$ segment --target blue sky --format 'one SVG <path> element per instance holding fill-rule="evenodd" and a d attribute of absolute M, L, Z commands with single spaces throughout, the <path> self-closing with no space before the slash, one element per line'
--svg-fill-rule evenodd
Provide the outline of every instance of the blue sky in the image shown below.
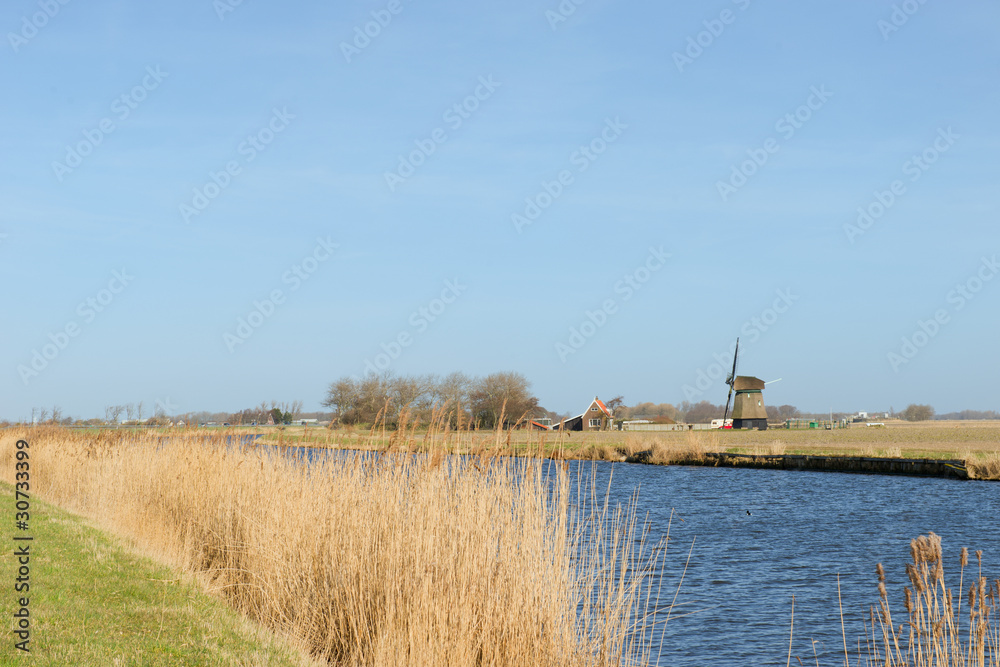
<path fill-rule="evenodd" d="M 596 395 L 638 402 L 725 401 L 718 363 L 741 335 L 741 371 L 772 381 L 766 400 L 810 411 L 902 408 L 915 401 L 939 410 L 1000 409 L 996 342 L 1000 313 L 997 132 L 1000 7 L 991 2 L 764 3 L 757 0 L 677 3 L 380 1 L 349 4 L 185 1 L 165 4 L 14 0 L 0 12 L 3 140 L 0 162 L 0 259 L 4 320 L 0 332 L 0 418 L 27 418 L 33 406 L 59 405 L 70 416 L 98 416 L 109 403 L 160 402 L 176 411 L 241 409 L 264 400 L 295 400 L 317 410 L 330 381 L 375 365 L 402 374 L 514 370 L 526 374 L 545 408 L 574 412 Z"/>

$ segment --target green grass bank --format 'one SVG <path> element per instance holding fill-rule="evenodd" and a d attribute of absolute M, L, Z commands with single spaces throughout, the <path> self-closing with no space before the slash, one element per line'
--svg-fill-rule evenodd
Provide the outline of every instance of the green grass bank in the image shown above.
<path fill-rule="evenodd" d="M 314 665 L 295 649 L 268 632 L 257 628 L 221 602 L 204 593 L 195 581 L 134 553 L 118 539 L 88 525 L 84 520 L 31 496 L 29 530 L 19 532 L 15 527 L 15 500 L 12 486 L 0 481 L 0 502 L 4 539 L 0 585 L 3 612 L 6 620 L 0 652 L 0 665 L 107 666 L 125 665 L 164 666 L 193 665 L 286 666 Z M 11 623 L 22 596 L 29 597 L 30 629 L 29 654 L 17 649 Z M 30 591 L 15 593 L 14 586 L 19 566 L 14 549 L 30 544 Z M 30 542 L 13 540 L 14 534 L 33 537 Z"/>

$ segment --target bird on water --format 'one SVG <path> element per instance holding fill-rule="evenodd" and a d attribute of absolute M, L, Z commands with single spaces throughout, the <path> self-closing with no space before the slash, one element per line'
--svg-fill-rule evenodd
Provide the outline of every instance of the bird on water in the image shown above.
<path fill-rule="evenodd" d="M 747 509 L 746 513 L 748 516 L 752 516 L 751 512 L 748 510 Z"/>

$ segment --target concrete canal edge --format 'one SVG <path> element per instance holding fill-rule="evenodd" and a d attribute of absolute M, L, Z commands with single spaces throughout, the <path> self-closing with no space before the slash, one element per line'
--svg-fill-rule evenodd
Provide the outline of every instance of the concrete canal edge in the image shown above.
<path fill-rule="evenodd" d="M 705 453 L 698 459 L 674 462 L 679 465 L 694 465 L 722 467 L 794 470 L 810 470 L 814 471 L 901 475 L 970 479 L 965 460 L 917 459 L 831 456 L 797 455 L 775 455 L 728 453 Z M 652 450 L 636 453 L 625 460 L 629 462 L 649 463 Z"/>

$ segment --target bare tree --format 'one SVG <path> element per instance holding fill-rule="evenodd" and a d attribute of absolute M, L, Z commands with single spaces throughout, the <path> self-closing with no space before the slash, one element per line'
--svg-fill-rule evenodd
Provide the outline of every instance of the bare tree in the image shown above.
<path fill-rule="evenodd" d="M 613 398 L 605 402 L 606 407 L 610 410 L 613 416 L 624 404 L 624 399 L 622 395 L 618 395 Z"/>
<path fill-rule="evenodd" d="M 361 400 L 361 384 L 351 377 L 345 377 L 331 383 L 327 391 L 327 395 L 321 405 L 331 408 L 335 414 L 335 418 L 346 424 L 360 423 L 362 416 L 360 408 Z"/>
<path fill-rule="evenodd" d="M 794 406 L 786 404 L 779 406 L 765 406 L 766 408 L 767 414 L 777 420 L 783 421 L 795 418 L 800 416 L 800 411 Z"/>
<path fill-rule="evenodd" d="M 40 408 L 39 411 L 38 423 L 44 423 L 48 421 L 49 415 L 48 411 L 44 408 Z"/>
<path fill-rule="evenodd" d="M 51 419 L 52 423 L 57 424 L 61 422 L 63 418 L 60 406 L 53 406 L 51 415 Z"/>
<path fill-rule="evenodd" d="M 512 423 L 538 407 L 538 399 L 530 394 L 530 382 L 522 374 L 514 372 L 503 372 L 489 375 L 475 381 L 470 396 L 472 411 L 477 421 L 485 427 L 494 427 L 501 422 Z"/>
<path fill-rule="evenodd" d="M 933 407 L 929 405 L 911 404 L 901 413 L 902 419 L 909 421 L 923 421 L 932 419 L 935 412 Z"/>
<path fill-rule="evenodd" d="M 469 412 L 470 403 L 469 395 L 473 380 L 461 372 L 453 372 L 435 384 L 433 399 L 446 410 L 452 427 L 459 428 L 470 421 Z"/>
<path fill-rule="evenodd" d="M 692 406 L 685 412 L 684 421 L 688 423 L 705 423 L 709 422 L 713 419 L 722 418 L 725 410 L 724 405 L 714 405 L 707 401 L 702 401 Z"/>
<path fill-rule="evenodd" d="M 136 406 L 136 420 L 141 421 L 143 417 L 144 408 L 142 400 Z"/>
<path fill-rule="evenodd" d="M 117 425 L 119 423 L 121 415 L 124 410 L 124 406 L 115 404 L 117 405 L 109 405 L 105 407 L 105 419 L 107 423 L 112 423 Z"/>
<path fill-rule="evenodd" d="M 383 419 L 390 424 L 395 423 L 398 419 L 400 411 L 405 408 L 421 413 L 428 412 L 433 388 L 428 376 L 408 377 L 396 377 L 387 372 L 382 374 L 369 374 L 359 380 L 352 377 L 343 378 L 331 384 L 328 389 L 327 396 L 322 405 L 333 408 L 336 418 L 343 423 L 371 423 Z"/>
<path fill-rule="evenodd" d="M 392 379 L 388 387 L 388 392 L 393 413 L 397 417 L 399 412 L 405 409 L 418 415 L 424 414 L 429 410 L 431 398 L 432 382 L 432 376 L 405 376 Z"/>
<path fill-rule="evenodd" d="M 392 409 L 390 398 L 390 389 L 392 378 L 391 374 L 387 372 L 381 375 L 369 374 L 360 381 L 360 401 L 358 407 L 360 417 L 359 421 L 372 423 L 376 421 L 381 413 L 383 419 L 388 419 L 391 415 L 384 413 Z"/>

